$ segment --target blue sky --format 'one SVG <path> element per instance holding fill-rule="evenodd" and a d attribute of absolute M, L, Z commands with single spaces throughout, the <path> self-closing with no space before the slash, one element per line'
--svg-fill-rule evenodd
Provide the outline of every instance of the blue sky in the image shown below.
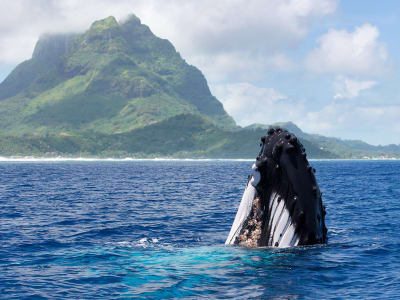
<path fill-rule="evenodd" d="M 17 64 L 30 57 L 35 43 L 39 36 L 47 32 L 79 32 L 85 30 L 95 20 L 112 15 L 121 21 L 130 13 L 134 13 L 159 36 L 170 40 L 185 59 L 203 71 L 213 92 L 239 125 L 245 126 L 255 122 L 269 124 L 282 121 L 293 121 L 307 132 L 349 139 L 361 139 L 373 144 L 400 144 L 400 85 L 399 58 L 400 48 L 397 30 L 400 26 L 400 1 L 322 0 L 223 0 L 217 1 L 163 0 L 89 0 L 85 1 L 69 0 L 64 1 L 48 0 L 5 0 L 0 3 L 0 81 L 4 79 Z"/>

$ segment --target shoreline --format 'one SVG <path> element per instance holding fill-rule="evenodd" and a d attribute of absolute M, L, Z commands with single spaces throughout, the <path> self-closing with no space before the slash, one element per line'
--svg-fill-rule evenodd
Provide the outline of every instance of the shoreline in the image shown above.
<path fill-rule="evenodd" d="M 144 161 L 163 162 L 167 161 L 188 162 L 203 162 L 218 161 L 255 162 L 255 157 L 254 159 L 242 158 L 166 158 L 162 157 L 158 158 L 134 158 L 130 157 L 120 158 L 107 158 L 85 157 L 45 157 L 21 156 L 4 157 L 0 156 L 0 163 L 7 162 L 140 162 Z M 309 161 L 399 161 L 399 158 L 363 158 L 345 159 L 341 158 L 337 159 L 314 159 L 310 158 Z"/>

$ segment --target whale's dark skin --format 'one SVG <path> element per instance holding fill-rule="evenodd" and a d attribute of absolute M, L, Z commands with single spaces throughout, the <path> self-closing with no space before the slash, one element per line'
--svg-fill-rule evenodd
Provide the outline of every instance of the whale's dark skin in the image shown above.
<path fill-rule="evenodd" d="M 315 170 L 310 166 L 303 146 L 294 134 L 280 128 L 273 128 L 268 131 L 268 135 L 261 137 L 261 149 L 256 161 L 256 167 L 262 178 L 255 187 L 257 194 L 253 202 L 251 211 L 233 243 L 246 246 L 272 246 L 279 247 L 279 241 L 271 245 L 271 238 L 275 228 L 271 228 L 269 204 L 272 195 L 278 194 L 278 202 L 283 201 L 288 211 L 296 232 L 298 239 L 297 245 L 305 245 L 322 244 L 327 242 L 327 229 L 325 225 L 325 218 L 326 210 L 322 203 L 322 195 L 316 181 Z"/>

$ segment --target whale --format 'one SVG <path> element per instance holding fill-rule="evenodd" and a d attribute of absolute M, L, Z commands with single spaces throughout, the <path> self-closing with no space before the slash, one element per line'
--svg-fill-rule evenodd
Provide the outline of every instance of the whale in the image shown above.
<path fill-rule="evenodd" d="M 294 134 L 282 128 L 269 128 L 266 136 L 261 136 L 260 151 L 248 177 L 247 184 L 240 203 L 230 231 L 225 244 L 230 245 L 238 245 L 248 247 L 274 247 L 283 248 L 327 243 L 327 229 L 325 223 L 326 208 L 322 202 L 322 195 L 315 176 L 315 169 L 309 164 L 304 146 Z"/>

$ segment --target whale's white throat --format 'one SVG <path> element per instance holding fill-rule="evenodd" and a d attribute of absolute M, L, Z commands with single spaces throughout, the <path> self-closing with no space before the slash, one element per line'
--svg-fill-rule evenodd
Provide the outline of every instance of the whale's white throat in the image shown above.
<path fill-rule="evenodd" d="M 269 221 L 268 228 L 270 228 L 268 245 L 276 246 L 282 248 L 296 246 L 298 245 L 299 239 L 295 230 L 295 226 L 292 222 L 289 212 L 285 205 L 285 201 L 283 201 L 281 196 L 277 193 L 272 193 L 269 200 L 268 215 L 270 216 Z M 259 182 L 261 178 L 261 174 L 257 169 L 255 164 L 253 164 L 249 180 L 244 192 L 237 212 L 229 234 L 226 240 L 225 244 L 235 244 L 237 238 L 241 232 L 244 223 L 249 217 L 251 211 L 258 196 L 256 186 Z"/>

